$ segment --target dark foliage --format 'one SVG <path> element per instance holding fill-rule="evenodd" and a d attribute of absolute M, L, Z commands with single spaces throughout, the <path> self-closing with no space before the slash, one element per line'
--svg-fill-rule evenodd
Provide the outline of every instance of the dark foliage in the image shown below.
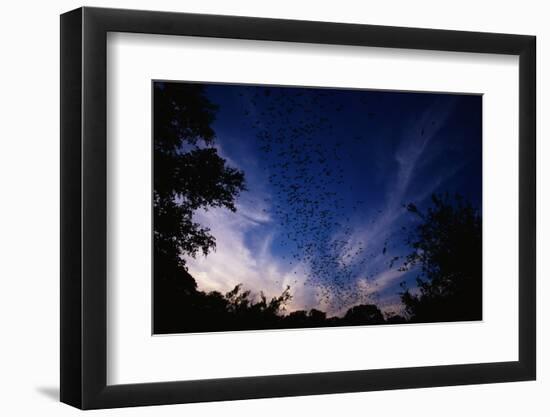
<path fill-rule="evenodd" d="M 374 305 L 369 304 L 365 305 L 361 305 L 355 306 L 349 309 L 344 316 L 344 320 L 348 323 L 352 325 L 369 324 L 381 324 L 385 322 L 384 317 L 378 307 Z"/>
<path fill-rule="evenodd" d="M 459 196 L 451 198 L 447 194 L 432 196 L 433 207 L 422 213 L 415 205 L 409 203 L 408 210 L 419 218 L 421 222 L 409 238 L 409 244 L 414 251 L 408 255 L 404 268 L 411 268 L 416 265 L 420 266 L 421 273 L 417 280 L 419 292 L 413 293 L 407 289 L 402 293 L 401 298 L 411 321 L 422 322 L 480 320 L 482 315 L 482 233 L 480 213 Z"/>
<path fill-rule="evenodd" d="M 294 311 L 287 314 L 284 307 L 292 299 L 289 286 L 279 297 L 274 297 L 269 300 L 262 293 L 257 298 L 247 290 L 243 290 L 241 285 L 237 285 L 233 290 L 225 294 L 214 292 L 207 293 L 199 291 L 171 300 L 172 306 L 171 315 L 155 328 L 155 333 L 211 332 L 216 331 L 273 329 L 306 328 L 379 324 L 384 324 L 386 321 L 381 311 L 374 305 L 360 305 L 352 307 L 343 317 L 333 317 L 327 318 L 326 313 L 316 309 Z M 393 320 L 386 323 L 395 323 L 404 322 L 404 318 L 399 321 L 398 316 L 393 316 Z"/>
<path fill-rule="evenodd" d="M 172 322 L 181 302 L 189 303 L 189 298 L 198 295 L 196 282 L 186 270 L 183 255 L 195 256 L 200 252 L 205 255 L 215 247 L 215 238 L 208 229 L 193 221 L 193 213 L 200 208 L 222 207 L 235 211 L 235 197 L 245 189 L 243 173 L 226 165 L 225 161 L 212 146 L 216 135 L 211 127 L 217 109 L 204 97 L 202 86 L 191 84 L 171 84 L 169 89 L 164 83 L 154 83 L 154 186 L 153 195 L 154 217 L 154 259 L 155 329 L 162 328 L 164 323 Z"/>

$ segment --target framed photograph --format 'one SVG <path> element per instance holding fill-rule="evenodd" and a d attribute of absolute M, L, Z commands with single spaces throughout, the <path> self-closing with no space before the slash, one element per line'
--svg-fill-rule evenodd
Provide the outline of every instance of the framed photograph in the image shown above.
<path fill-rule="evenodd" d="M 536 239 L 535 144 L 535 37 L 530 36 L 255 18 L 92 8 L 81 8 L 61 15 L 61 401 L 85 409 L 534 380 L 536 375 L 535 252 Z"/>

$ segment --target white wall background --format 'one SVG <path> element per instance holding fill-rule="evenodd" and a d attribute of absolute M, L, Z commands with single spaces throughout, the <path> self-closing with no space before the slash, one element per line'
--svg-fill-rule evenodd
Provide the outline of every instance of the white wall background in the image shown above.
<path fill-rule="evenodd" d="M 78 411 L 58 402 L 59 289 L 59 14 L 82 5 L 79 1 L 60 0 L 55 2 L 8 2 L 3 5 L 0 26 L 1 60 L 0 117 L 0 187 L 2 198 L 0 209 L 0 278 L 3 285 L 0 294 L 0 328 L 2 332 L 0 347 L 0 413 L 7 416 L 30 415 L 76 415 Z M 544 76 L 550 57 L 550 34 L 544 2 L 535 0 L 482 2 L 471 0 L 444 2 L 435 0 L 358 2 L 350 0 L 320 1 L 283 0 L 264 2 L 253 0 L 205 0 L 197 1 L 157 0 L 89 1 L 85 5 L 222 14 L 233 14 L 285 18 L 532 34 L 538 36 L 538 103 L 539 175 L 538 322 L 539 376 L 536 382 L 321 396 L 112 410 L 94 412 L 98 415 L 165 416 L 186 414 L 196 416 L 233 415 L 278 416 L 282 414 L 328 416 L 343 413 L 400 416 L 526 415 L 545 416 L 550 412 L 547 396 L 550 391 L 550 362 L 546 357 L 550 341 L 550 303 L 543 302 L 550 293 L 548 278 L 550 267 L 543 261 L 550 248 L 550 222 L 541 214 L 550 209 L 550 193 L 545 184 L 550 178 L 550 167 L 541 163 L 550 161 L 550 148 L 543 139 L 549 128 L 544 118 L 546 98 L 550 96 L 550 87 Z"/>

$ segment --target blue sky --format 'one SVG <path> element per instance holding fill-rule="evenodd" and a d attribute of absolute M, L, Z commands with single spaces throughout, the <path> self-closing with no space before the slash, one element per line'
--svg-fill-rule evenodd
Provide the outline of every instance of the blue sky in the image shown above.
<path fill-rule="evenodd" d="M 262 291 L 269 296 L 278 295 L 289 285 L 293 296 L 287 310 L 317 308 L 337 316 L 355 304 L 374 302 L 385 311 L 401 311 L 399 296 L 401 281 L 413 289 L 418 271 L 399 272 L 402 256 L 411 251 L 405 244 L 406 230 L 412 228 L 417 220 L 403 206 L 412 202 L 421 208 L 429 204 L 431 193 L 458 192 L 480 209 L 482 177 L 481 96 L 378 91 L 208 84 L 204 94 L 219 107 L 213 128 L 216 133 L 216 146 L 229 165 L 244 170 L 247 190 L 238 197 L 236 213 L 218 209 L 197 212 L 194 219 L 211 230 L 217 242 L 216 252 L 187 260 L 190 273 L 196 278 L 200 289 L 226 292 L 239 283 L 256 294 Z"/>

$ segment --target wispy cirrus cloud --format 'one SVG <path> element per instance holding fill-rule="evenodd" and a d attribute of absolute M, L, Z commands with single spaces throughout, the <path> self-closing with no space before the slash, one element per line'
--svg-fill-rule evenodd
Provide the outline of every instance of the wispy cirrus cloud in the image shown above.
<path fill-rule="evenodd" d="M 291 268 L 279 258 L 272 254 L 272 244 L 276 231 L 271 224 L 271 219 L 265 201 L 260 198 L 247 198 L 246 202 L 238 202 L 236 213 L 219 208 L 195 212 L 194 220 L 208 228 L 216 240 L 216 249 L 206 256 L 186 257 L 186 261 L 189 271 L 198 282 L 201 290 L 226 293 L 240 283 L 255 296 L 262 292 L 269 298 L 278 296 L 290 285 L 293 299 L 288 303 L 288 311 L 317 307 L 321 304 L 314 287 L 304 285 L 309 272 L 309 265 L 303 262 L 295 265 Z M 252 235 L 253 243 L 249 240 Z"/>
<path fill-rule="evenodd" d="M 395 166 L 395 173 L 388 170 L 387 175 L 393 177 L 386 187 L 386 197 L 375 221 L 358 220 L 354 226 L 354 232 L 348 237 L 348 242 L 340 254 L 340 262 L 350 264 L 358 261 L 366 254 L 374 254 L 368 264 L 357 274 L 357 282 L 360 290 L 375 293 L 381 292 L 398 283 L 407 272 L 398 270 L 399 265 L 389 266 L 389 260 L 402 254 L 399 250 L 386 247 L 389 239 L 399 232 L 401 218 L 407 211 L 403 204 L 410 201 L 420 202 L 431 195 L 445 180 L 455 174 L 460 166 L 449 167 L 446 173 L 432 178 L 413 194 L 411 184 L 418 183 L 417 177 L 423 164 L 437 156 L 437 147 L 429 146 L 437 137 L 439 131 L 445 124 L 455 105 L 454 101 L 446 100 L 441 103 L 437 102 L 423 113 L 418 119 L 410 121 L 402 130 L 398 148 L 393 155 L 393 159 L 386 162 L 386 166 Z M 396 298 L 394 293 L 387 298 Z M 342 238 L 339 233 L 334 238 Z M 386 300 L 381 300 L 383 305 Z"/>

